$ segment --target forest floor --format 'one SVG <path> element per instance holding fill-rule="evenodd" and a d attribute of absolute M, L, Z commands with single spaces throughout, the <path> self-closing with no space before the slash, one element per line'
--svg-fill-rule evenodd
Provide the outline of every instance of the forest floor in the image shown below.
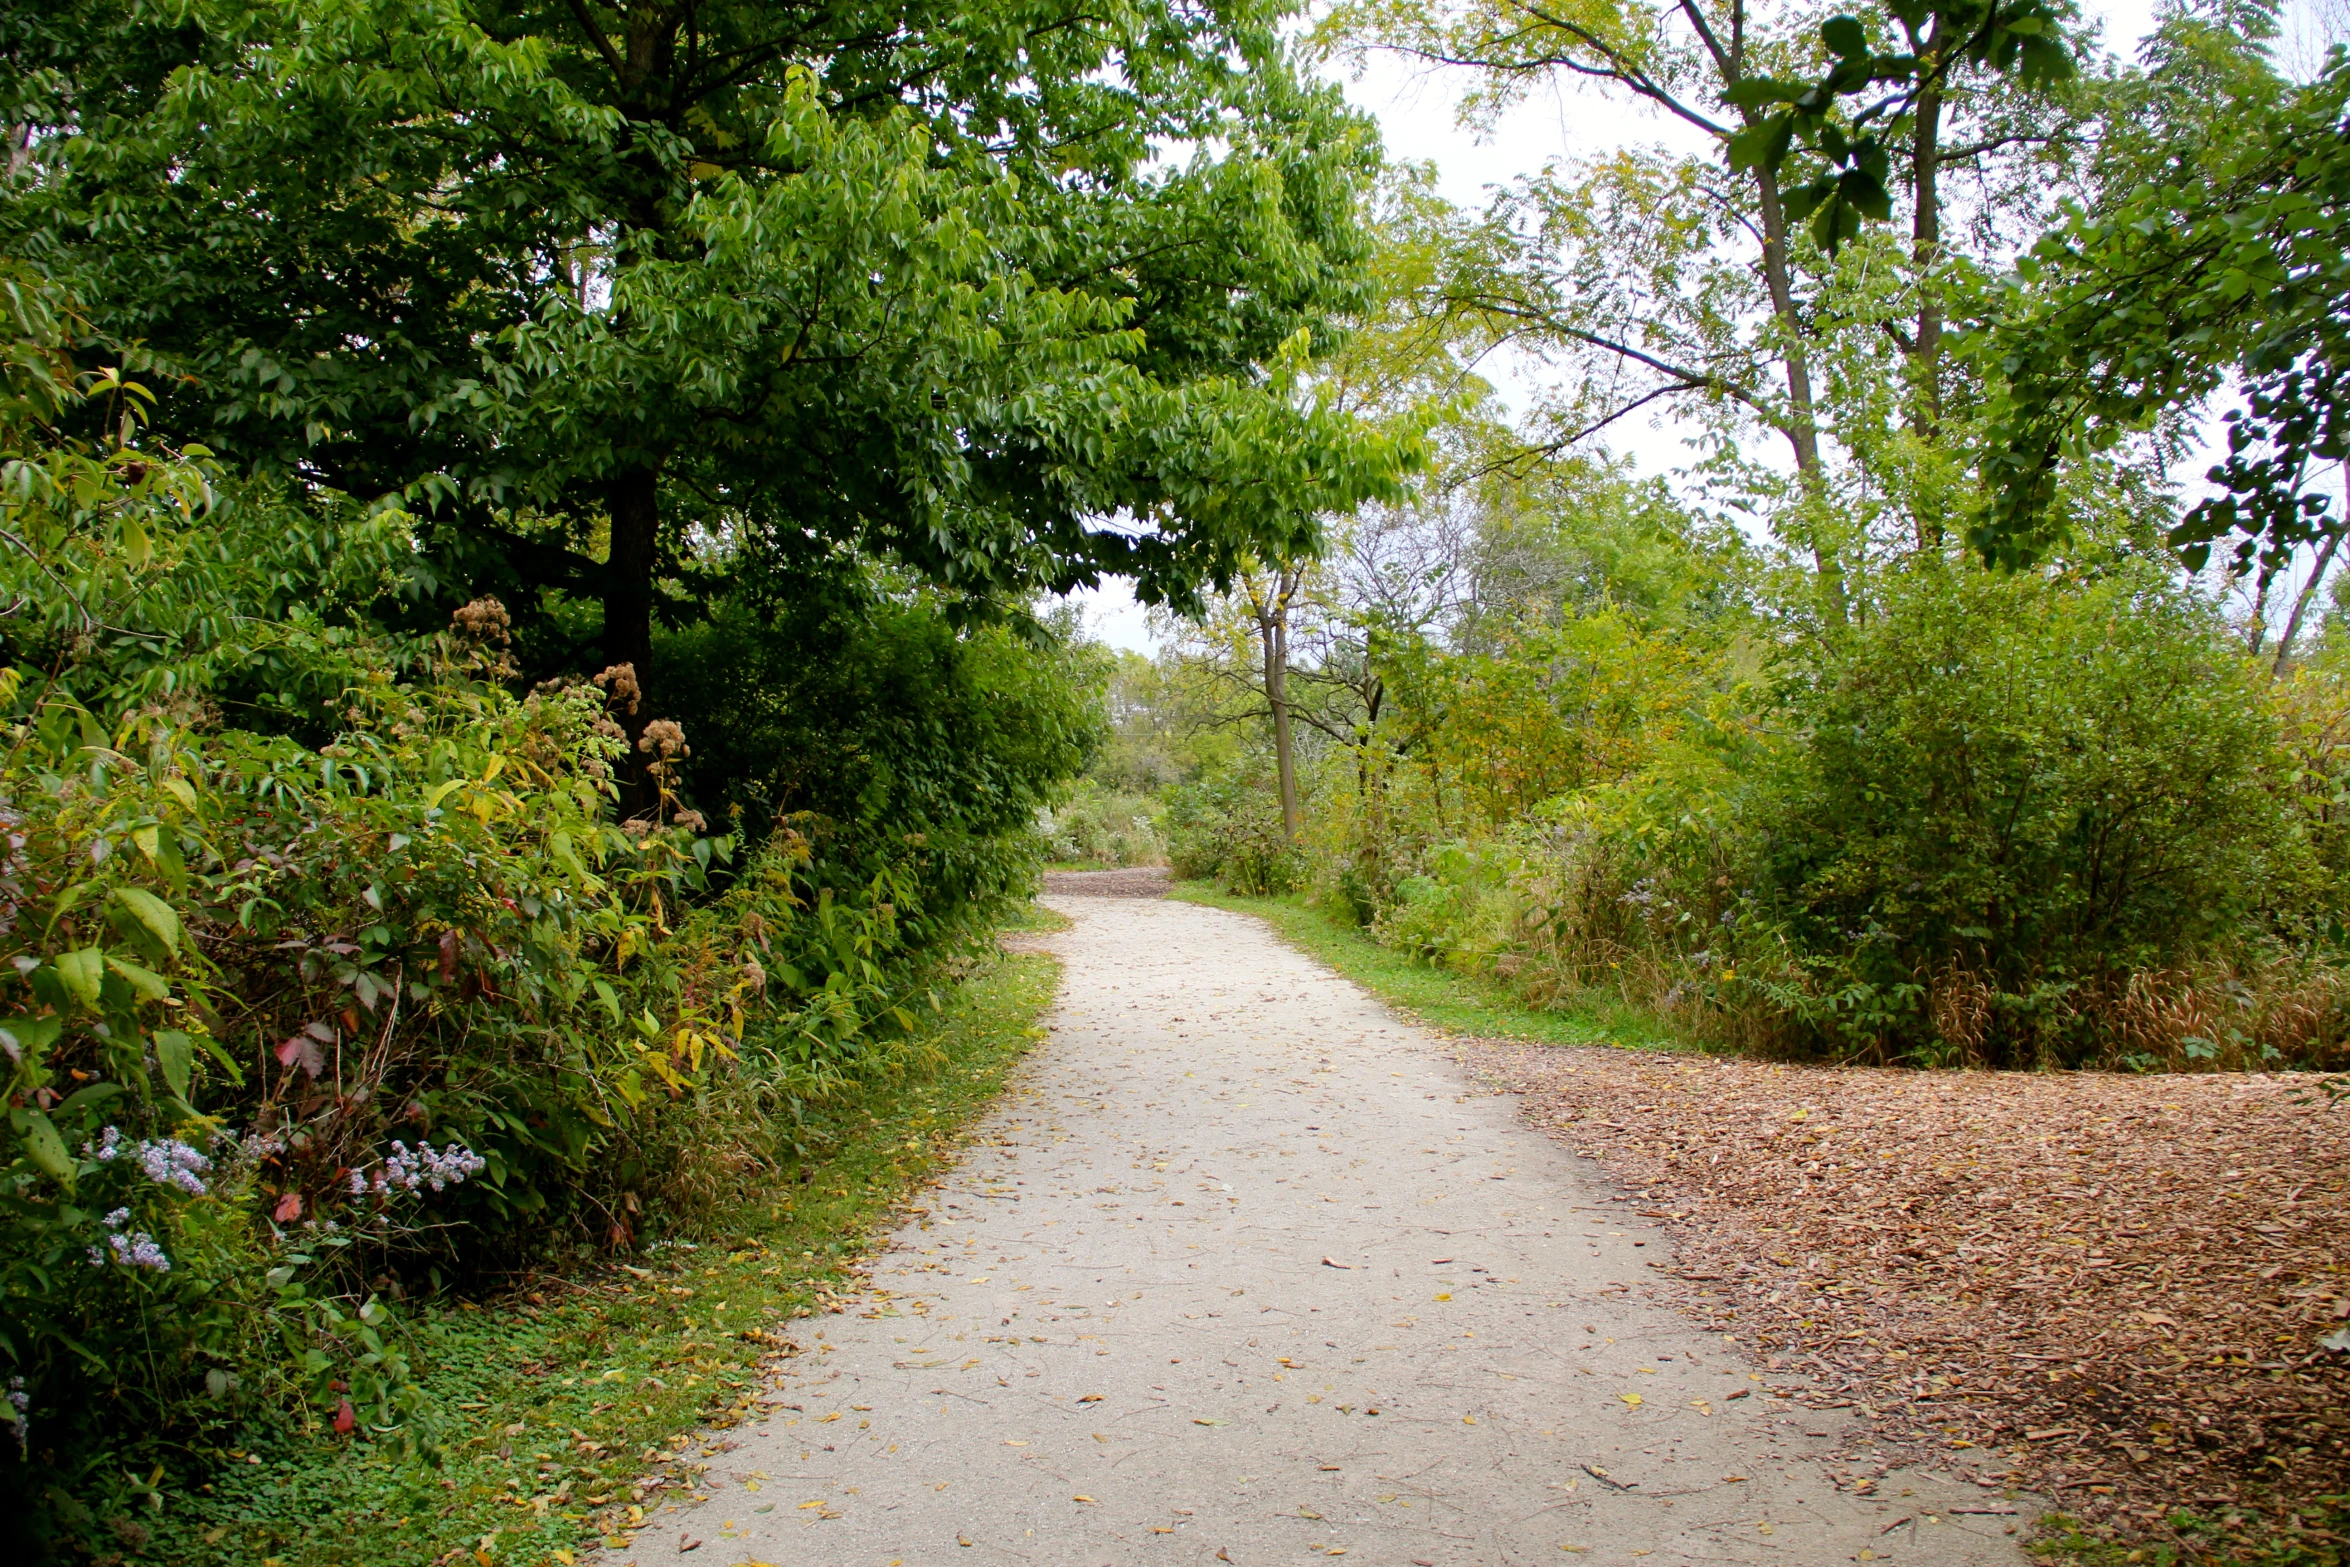
<path fill-rule="evenodd" d="M 1521 1096 L 1522 1114 L 1639 1194 L 1640 1211 L 1667 1228 L 1682 1305 L 1708 1324 L 1732 1328 L 1776 1370 L 1807 1373 L 1822 1399 L 1864 1412 L 1888 1445 L 1885 1462 L 1958 1453 L 2092 1525 L 2070 1543 L 2094 1555 L 2102 1537 L 2183 1553 L 2278 1562 L 2337 1562 L 2350 1465 L 2350 1353 L 2325 1347 L 2350 1322 L 2350 1117 L 2299 1076 L 1960 1073 L 1841 1069 L 1595 1045 L 1589 1017 L 1550 1023 L 1522 1014 L 1497 987 L 1425 969 L 1399 975 L 1397 955 L 1296 904 L 1213 898 L 1265 914 L 1298 944 L 1414 1012 L 1487 1010 L 1453 1027 L 1526 1039 L 1455 1039 L 1464 1061 L 1489 1085 Z M 1856 1490 L 1884 1484 L 1871 1466 L 1838 1475 Z"/>
<path fill-rule="evenodd" d="M 865 1265 L 866 1288 L 792 1333 L 802 1352 L 777 1366 L 761 1419 L 709 1440 L 680 1487 L 647 1499 L 624 1558 L 640 1567 L 728 1567 L 743 1562 L 1268 1564 L 1347 1555 L 1386 1567 L 1491 1567 L 1539 1561 L 2019 1564 L 2034 1505 L 1964 1452 L 1885 1470 L 1866 1417 L 1798 1373 L 1770 1376 L 1737 1331 L 1701 1327 L 1671 1303 L 1662 1233 L 1625 1192 L 1474 1078 L 1460 1052 L 1237 915 L 1152 897 L 1052 897 L 1073 928 L 1041 939 L 1064 967 L 1048 1041 L 1025 1059 L 967 1155 Z"/>

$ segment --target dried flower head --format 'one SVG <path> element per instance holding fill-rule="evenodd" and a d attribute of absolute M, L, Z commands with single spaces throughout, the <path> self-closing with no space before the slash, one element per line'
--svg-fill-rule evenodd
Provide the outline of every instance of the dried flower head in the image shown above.
<path fill-rule="evenodd" d="M 511 643 L 511 619 L 501 601 L 494 597 L 486 596 L 474 600 L 457 609 L 452 616 L 452 624 L 462 637 L 475 642 L 503 647 Z"/>
<path fill-rule="evenodd" d="M 593 684 L 605 689 L 610 705 L 624 715 L 634 715 L 641 701 L 641 689 L 632 663 L 610 665 L 593 678 Z"/>
<path fill-rule="evenodd" d="M 654 754 L 661 763 L 692 755 L 685 742 L 682 726 L 672 719 L 654 719 L 647 724 L 637 743 L 637 750 Z"/>

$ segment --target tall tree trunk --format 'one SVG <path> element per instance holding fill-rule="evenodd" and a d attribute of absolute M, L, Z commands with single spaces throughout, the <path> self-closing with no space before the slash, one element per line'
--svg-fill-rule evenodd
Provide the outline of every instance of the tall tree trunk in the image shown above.
<path fill-rule="evenodd" d="M 1384 692 L 1383 681 L 1373 677 L 1366 692 L 1366 717 L 1357 748 L 1358 845 L 1356 870 L 1368 895 L 1383 896 L 1386 886 L 1385 754 L 1374 750 L 1380 746 L 1377 727 Z"/>
<path fill-rule="evenodd" d="M 604 577 L 602 649 L 607 665 L 630 664 L 645 695 L 636 712 L 621 719 L 632 745 L 652 715 L 650 704 L 651 618 L 659 523 L 657 470 L 647 465 L 625 469 L 607 483 L 606 502 L 610 527 L 610 545 Z"/>
<path fill-rule="evenodd" d="M 1773 172 L 1758 169 L 1756 178 L 1764 239 L 1763 272 L 1773 311 L 1786 340 L 1785 361 L 1790 417 L 1784 431 L 1794 455 L 1811 537 L 1807 541 L 1815 563 L 1825 612 L 1834 623 L 1843 624 L 1848 612 L 1841 565 L 1817 532 L 1824 521 L 1827 488 L 1818 444 L 1816 402 L 1793 293 L 1786 238 L 1786 217 Z"/>
<path fill-rule="evenodd" d="M 1939 91 L 1929 87 L 1920 93 L 1916 109 L 1913 150 L 1915 208 L 1913 214 L 1912 261 L 1919 297 L 1911 357 L 1913 388 L 1912 429 L 1924 444 L 1940 440 L 1942 412 L 1941 362 L 1945 315 L 1940 289 L 1941 233 L 1938 181 L 1943 100 Z M 1945 530 L 1937 498 L 1924 498 L 1916 519 L 1918 548 L 1922 550 L 1940 548 Z"/>
<path fill-rule="evenodd" d="M 1256 606 L 1263 658 L 1264 690 L 1271 713 L 1284 840 L 1293 844 L 1300 828 L 1300 812 L 1295 774 L 1292 717 L 1286 695 L 1287 637 L 1291 604 L 1303 568 L 1275 570 L 1270 595 Z"/>

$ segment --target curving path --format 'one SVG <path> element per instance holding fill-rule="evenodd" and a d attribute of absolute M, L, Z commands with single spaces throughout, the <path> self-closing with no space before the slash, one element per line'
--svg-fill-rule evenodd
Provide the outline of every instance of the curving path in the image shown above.
<path fill-rule="evenodd" d="M 1601 1177 L 1466 1079 L 1439 1044 L 1239 915 L 1143 898 L 1054 897 L 1075 928 L 1047 941 L 1067 966 L 1049 1041 L 1031 1056 L 962 1167 L 875 1261 L 876 1298 L 850 1315 L 823 1317 L 768 1421 L 734 1430 L 707 1502 L 651 1520 L 628 1556 L 643 1567 L 893 1567 L 1297 1562 L 1343 1555 L 1367 1564 L 1670 1563 L 2020 1563 L 2015 1517 L 1970 1484 L 1895 1470 L 1870 1498 L 1837 1491 L 1819 1461 L 1854 1433 L 1778 1399 L 1733 1342 L 1703 1332 L 1656 1297 L 1648 1266 L 1665 1244 Z"/>

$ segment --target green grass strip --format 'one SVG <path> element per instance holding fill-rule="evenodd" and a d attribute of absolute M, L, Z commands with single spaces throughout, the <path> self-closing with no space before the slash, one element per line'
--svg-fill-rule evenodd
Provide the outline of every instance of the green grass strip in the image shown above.
<path fill-rule="evenodd" d="M 1469 1036 L 1547 1044 L 1687 1051 L 1701 1048 L 1649 1013 L 1620 1002 L 1582 996 L 1556 1008 L 1530 1007 L 1499 979 L 1431 965 L 1378 943 L 1367 930 L 1335 917 L 1299 897 L 1253 897 L 1222 892 L 1206 881 L 1176 883 L 1170 897 L 1263 918 L 1285 941 L 1373 993 L 1385 1003 L 1432 1027 Z"/>
<path fill-rule="evenodd" d="M 901 1050 L 899 1069 L 822 1106 L 826 1152 L 793 1170 L 721 1235 L 651 1250 L 634 1263 L 538 1284 L 504 1300 L 432 1309 L 413 1324 L 411 1342 L 435 1406 L 462 1423 L 444 1433 L 445 1467 L 431 1472 L 323 1434 L 220 1452 L 211 1484 L 167 1507 L 130 1559 L 208 1567 L 534 1566 L 574 1561 L 599 1539 L 619 1545 L 661 1505 L 638 1488 L 654 1458 L 699 1459 L 691 1433 L 738 1422 L 779 1363 L 791 1319 L 812 1315 L 857 1287 L 847 1271 L 923 1187 L 957 1158 L 965 1130 L 999 1091 L 1007 1072 L 1044 1034 L 1037 1024 L 1054 996 L 1059 966 L 1049 957 L 1021 953 L 992 960 L 953 989 L 943 1016 Z M 1023 925 L 1050 929 L 1058 917 L 1042 911 Z"/>

